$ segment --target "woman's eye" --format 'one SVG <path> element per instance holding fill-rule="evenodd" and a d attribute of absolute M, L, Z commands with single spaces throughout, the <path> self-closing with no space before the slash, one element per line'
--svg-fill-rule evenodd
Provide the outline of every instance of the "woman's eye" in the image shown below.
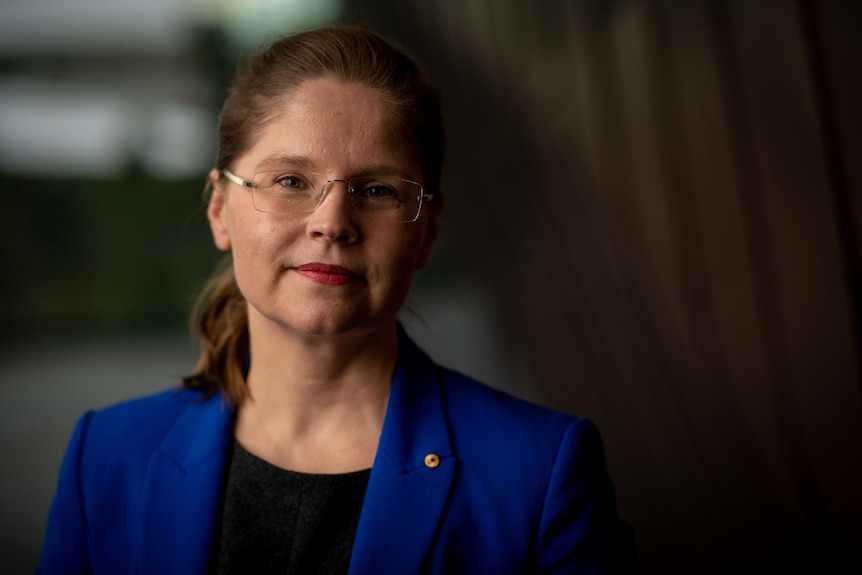
<path fill-rule="evenodd" d="M 397 197 L 397 193 L 395 189 L 389 186 L 380 184 L 370 185 L 363 188 L 361 194 L 363 197 L 370 198 L 386 198 Z"/>
<path fill-rule="evenodd" d="M 302 180 L 295 176 L 283 176 L 276 179 L 275 183 L 280 186 L 284 188 L 293 189 L 298 189 L 302 187 Z"/>

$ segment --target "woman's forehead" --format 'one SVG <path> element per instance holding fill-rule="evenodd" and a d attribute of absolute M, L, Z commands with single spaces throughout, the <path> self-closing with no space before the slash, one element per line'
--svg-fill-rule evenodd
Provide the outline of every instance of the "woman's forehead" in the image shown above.
<path fill-rule="evenodd" d="M 322 77 L 306 80 L 293 88 L 282 97 L 274 100 L 272 112 L 274 121 L 280 118 L 298 126 L 326 128 L 333 122 L 338 124 L 342 130 L 393 127 L 397 124 L 395 109 L 390 101 L 383 92 L 375 88 L 359 82 L 348 82 L 329 77 Z"/>
<path fill-rule="evenodd" d="M 409 172 L 413 174 L 420 164 L 416 146 L 404 134 L 390 104 L 382 93 L 376 89 L 359 83 L 349 83 L 327 78 L 305 81 L 278 103 L 270 120 L 258 130 L 247 156 L 255 168 L 289 166 L 318 172 L 330 169 L 343 169 L 348 166 L 355 169 L 376 168 L 400 173 Z"/>

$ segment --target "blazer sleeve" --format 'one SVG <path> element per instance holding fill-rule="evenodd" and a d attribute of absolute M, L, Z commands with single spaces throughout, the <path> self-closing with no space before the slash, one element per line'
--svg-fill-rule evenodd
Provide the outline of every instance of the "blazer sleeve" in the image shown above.
<path fill-rule="evenodd" d="M 36 572 L 43 575 L 62 574 L 74 575 L 92 573 L 87 544 L 87 526 L 81 480 L 81 462 L 84 443 L 93 412 L 87 412 L 80 418 L 74 431 L 61 466 L 57 489 L 48 518 L 48 525 L 43 547 L 40 566 Z"/>
<path fill-rule="evenodd" d="M 602 443 L 598 430 L 588 419 L 576 419 L 571 422 L 563 435 L 551 475 L 542 512 L 537 543 L 537 572 L 543 575 L 584 574 L 617 574 L 642 573 L 634 550 L 631 529 L 617 516 L 615 495 L 610 478 L 606 471 Z"/>

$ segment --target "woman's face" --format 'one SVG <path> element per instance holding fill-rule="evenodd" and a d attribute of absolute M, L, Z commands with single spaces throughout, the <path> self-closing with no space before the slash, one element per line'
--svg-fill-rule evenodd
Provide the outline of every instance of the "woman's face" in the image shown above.
<path fill-rule="evenodd" d="M 256 210 L 250 190 L 221 177 L 215 169 L 209 176 L 215 189 L 207 212 L 216 245 L 223 250 L 231 250 L 237 282 L 249 305 L 249 319 L 252 326 L 261 322 L 304 335 L 334 335 L 369 332 L 394 325 L 397 313 L 406 298 L 414 270 L 425 265 L 436 235 L 435 215 L 424 205 L 416 222 L 404 223 L 358 212 L 351 205 L 345 183 L 334 183 L 314 212 L 303 214 L 275 214 Z M 318 186 L 327 181 L 377 173 L 397 174 L 400 178 L 423 182 L 417 150 L 394 131 L 389 107 L 379 91 L 364 85 L 323 78 L 306 81 L 280 103 L 272 121 L 259 131 L 254 146 L 236 160 L 229 170 L 247 181 L 263 170 L 280 170 L 305 174 Z"/>

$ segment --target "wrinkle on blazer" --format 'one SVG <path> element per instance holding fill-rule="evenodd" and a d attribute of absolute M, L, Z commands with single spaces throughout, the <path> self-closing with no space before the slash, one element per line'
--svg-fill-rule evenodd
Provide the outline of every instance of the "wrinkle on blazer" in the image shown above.
<path fill-rule="evenodd" d="M 381 435 L 357 529 L 349 571 L 350 575 L 578 573 L 637 573 L 630 529 L 617 517 L 613 489 L 605 468 L 600 437 L 592 423 L 524 402 L 437 365 L 402 333 L 399 356 Z M 173 390 L 85 414 L 76 427 L 62 465 L 43 550 L 40 574 L 109 573 L 205 574 L 212 568 L 234 415 L 220 394 L 208 397 L 197 391 Z M 437 456 L 439 464 L 425 465 L 428 454 Z"/>

